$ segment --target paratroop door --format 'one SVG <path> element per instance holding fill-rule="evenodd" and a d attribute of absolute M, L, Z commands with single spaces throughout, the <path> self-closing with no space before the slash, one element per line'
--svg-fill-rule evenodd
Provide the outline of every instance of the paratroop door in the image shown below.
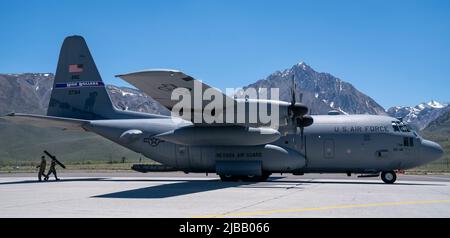
<path fill-rule="evenodd" d="M 176 145 L 175 148 L 176 151 L 175 152 L 178 166 L 184 168 L 188 168 L 190 167 L 189 154 L 189 148 L 188 146 L 180 145 Z"/>

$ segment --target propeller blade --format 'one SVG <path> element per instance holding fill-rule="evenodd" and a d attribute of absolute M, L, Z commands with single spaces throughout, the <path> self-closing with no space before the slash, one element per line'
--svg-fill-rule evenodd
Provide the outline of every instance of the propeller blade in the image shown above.
<path fill-rule="evenodd" d="M 295 91 L 296 87 L 295 80 L 295 71 L 294 74 L 292 76 L 292 81 L 291 96 L 292 97 L 291 100 L 291 105 L 294 105 L 296 102 L 296 98 Z"/>
<path fill-rule="evenodd" d="M 297 134 L 298 132 L 297 128 L 300 127 L 301 135 L 303 138 L 304 128 L 313 124 L 313 119 L 311 116 L 307 115 L 308 111 L 308 107 L 302 104 L 303 95 L 304 94 L 300 93 L 300 103 L 296 103 L 296 96 L 295 92 L 296 88 L 295 76 L 295 72 L 293 72 L 291 80 L 292 80 L 291 97 L 291 104 L 288 108 L 290 120 L 295 128 Z"/>

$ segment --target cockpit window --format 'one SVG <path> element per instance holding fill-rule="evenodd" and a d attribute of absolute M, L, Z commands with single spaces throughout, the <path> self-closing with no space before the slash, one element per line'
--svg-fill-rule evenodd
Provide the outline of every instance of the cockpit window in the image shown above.
<path fill-rule="evenodd" d="M 408 127 L 405 123 L 401 122 L 400 121 L 400 125 L 398 126 L 400 126 L 400 130 L 403 132 L 410 132 L 410 131 Z"/>
<path fill-rule="evenodd" d="M 392 125 L 394 132 L 412 132 L 412 133 L 416 139 L 417 138 L 421 139 L 421 137 L 420 135 L 412 126 L 405 122 L 399 121 L 392 121 Z M 407 144 L 410 146 L 414 146 L 413 141 L 408 141 L 408 143 L 404 143 L 405 145 Z"/>
<path fill-rule="evenodd" d="M 409 132 L 411 131 L 411 127 L 406 123 L 398 121 L 392 121 L 392 125 L 394 130 L 394 132 Z"/>
<path fill-rule="evenodd" d="M 399 127 L 395 121 L 393 121 L 392 124 L 394 131 L 395 132 L 399 132 L 400 131 Z"/>
<path fill-rule="evenodd" d="M 401 125 L 400 128 L 401 131 L 404 132 L 410 132 L 408 128 L 404 125 Z"/>

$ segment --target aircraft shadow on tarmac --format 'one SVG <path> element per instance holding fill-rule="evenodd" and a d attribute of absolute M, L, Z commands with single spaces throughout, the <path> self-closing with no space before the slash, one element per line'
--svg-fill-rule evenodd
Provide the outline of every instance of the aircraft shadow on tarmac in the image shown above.
<path fill-rule="evenodd" d="M 129 190 L 94 196 L 92 198 L 109 198 L 132 199 L 152 199 L 165 198 L 185 195 L 229 188 L 247 188 L 256 189 L 260 188 L 269 189 L 295 189 L 300 190 L 305 188 L 303 187 L 313 184 L 363 184 L 378 185 L 393 186 L 382 183 L 346 181 L 324 181 L 278 180 L 284 177 L 273 177 L 269 181 L 261 183 L 255 182 L 222 182 L 219 180 L 166 180 L 154 179 L 126 180 L 106 180 L 104 181 L 117 182 L 128 182 L 132 181 L 137 182 L 163 182 L 168 181 L 176 183 L 165 184 Z M 440 184 L 427 184 L 405 183 L 393 184 L 398 185 L 443 186 Z M 272 185 L 287 184 L 287 186 L 274 186 Z"/>
<path fill-rule="evenodd" d="M 77 182 L 140 182 L 144 183 L 159 182 L 171 182 L 164 184 L 141 188 L 94 196 L 92 198 L 111 198 L 134 199 L 152 199 L 165 198 L 185 195 L 211 191 L 229 188 L 256 189 L 290 189 L 303 190 L 307 185 L 318 184 L 350 184 L 358 185 L 365 184 L 373 186 L 375 185 L 394 186 L 408 185 L 425 186 L 446 186 L 441 184 L 422 184 L 402 182 L 391 185 L 387 185 L 383 183 L 360 181 L 335 181 L 323 180 L 319 181 L 311 180 L 280 180 L 285 177 L 272 177 L 266 182 L 222 182 L 218 179 L 208 180 L 173 179 L 150 178 L 140 179 L 111 179 L 102 177 L 100 178 L 71 178 L 61 179 L 60 181 L 50 180 L 46 182 L 40 182 L 36 180 L 32 180 L 16 181 L 0 183 L 0 185 L 27 184 L 41 184 L 54 183 Z"/>
<path fill-rule="evenodd" d="M 93 197 L 100 198 L 128 198 L 141 199 L 164 198 L 184 195 L 222 189 L 239 186 L 241 184 L 239 183 L 226 182 L 224 183 L 217 180 L 210 180 L 208 181 L 188 181 L 165 184 L 123 191 L 101 195 L 95 196 Z M 155 180 L 147 180 L 147 182 L 153 181 Z"/>
<path fill-rule="evenodd" d="M 117 198 L 140 199 L 164 198 L 211 191 L 235 187 L 252 188 L 278 188 L 273 186 L 264 186 L 257 182 L 222 182 L 218 179 L 210 180 L 171 180 L 151 179 L 129 180 L 120 180 L 116 179 L 114 180 L 106 180 L 113 182 L 127 182 L 131 181 L 136 182 L 176 182 L 172 183 L 159 185 L 148 187 L 129 190 L 95 196 L 93 198 Z M 273 181 L 283 177 L 275 177 L 270 179 Z M 290 188 L 295 188 L 291 186 Z M 281 189 L 286 189 L 285 187 Z"/>

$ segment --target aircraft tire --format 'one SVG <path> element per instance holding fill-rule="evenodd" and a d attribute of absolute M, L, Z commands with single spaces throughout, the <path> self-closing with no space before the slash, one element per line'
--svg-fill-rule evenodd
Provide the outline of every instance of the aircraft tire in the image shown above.
<path fill-rule="evenodd" d="M 227 175 L 220 175 L 221 181 L 224 182 L 234 182 L 239 181 L 239 177 L 235 176 Z"/>
<path fill-rule="evenodd" d="M 396 181 L 397 177 L 395 172 L 393 171 L 383 171 L 381 174 L 381 178 L 384 183 L 388 184 L 392 184 Z"/>
<path fill-rule="evenodd" d="M 263 173 L 261 176 L 246 176 L 242 177 L 242 181 L 247 182 L 262 182 L 267 181 L 267 180 L 271 174 L 272 173 L 264 172 Z"/>

